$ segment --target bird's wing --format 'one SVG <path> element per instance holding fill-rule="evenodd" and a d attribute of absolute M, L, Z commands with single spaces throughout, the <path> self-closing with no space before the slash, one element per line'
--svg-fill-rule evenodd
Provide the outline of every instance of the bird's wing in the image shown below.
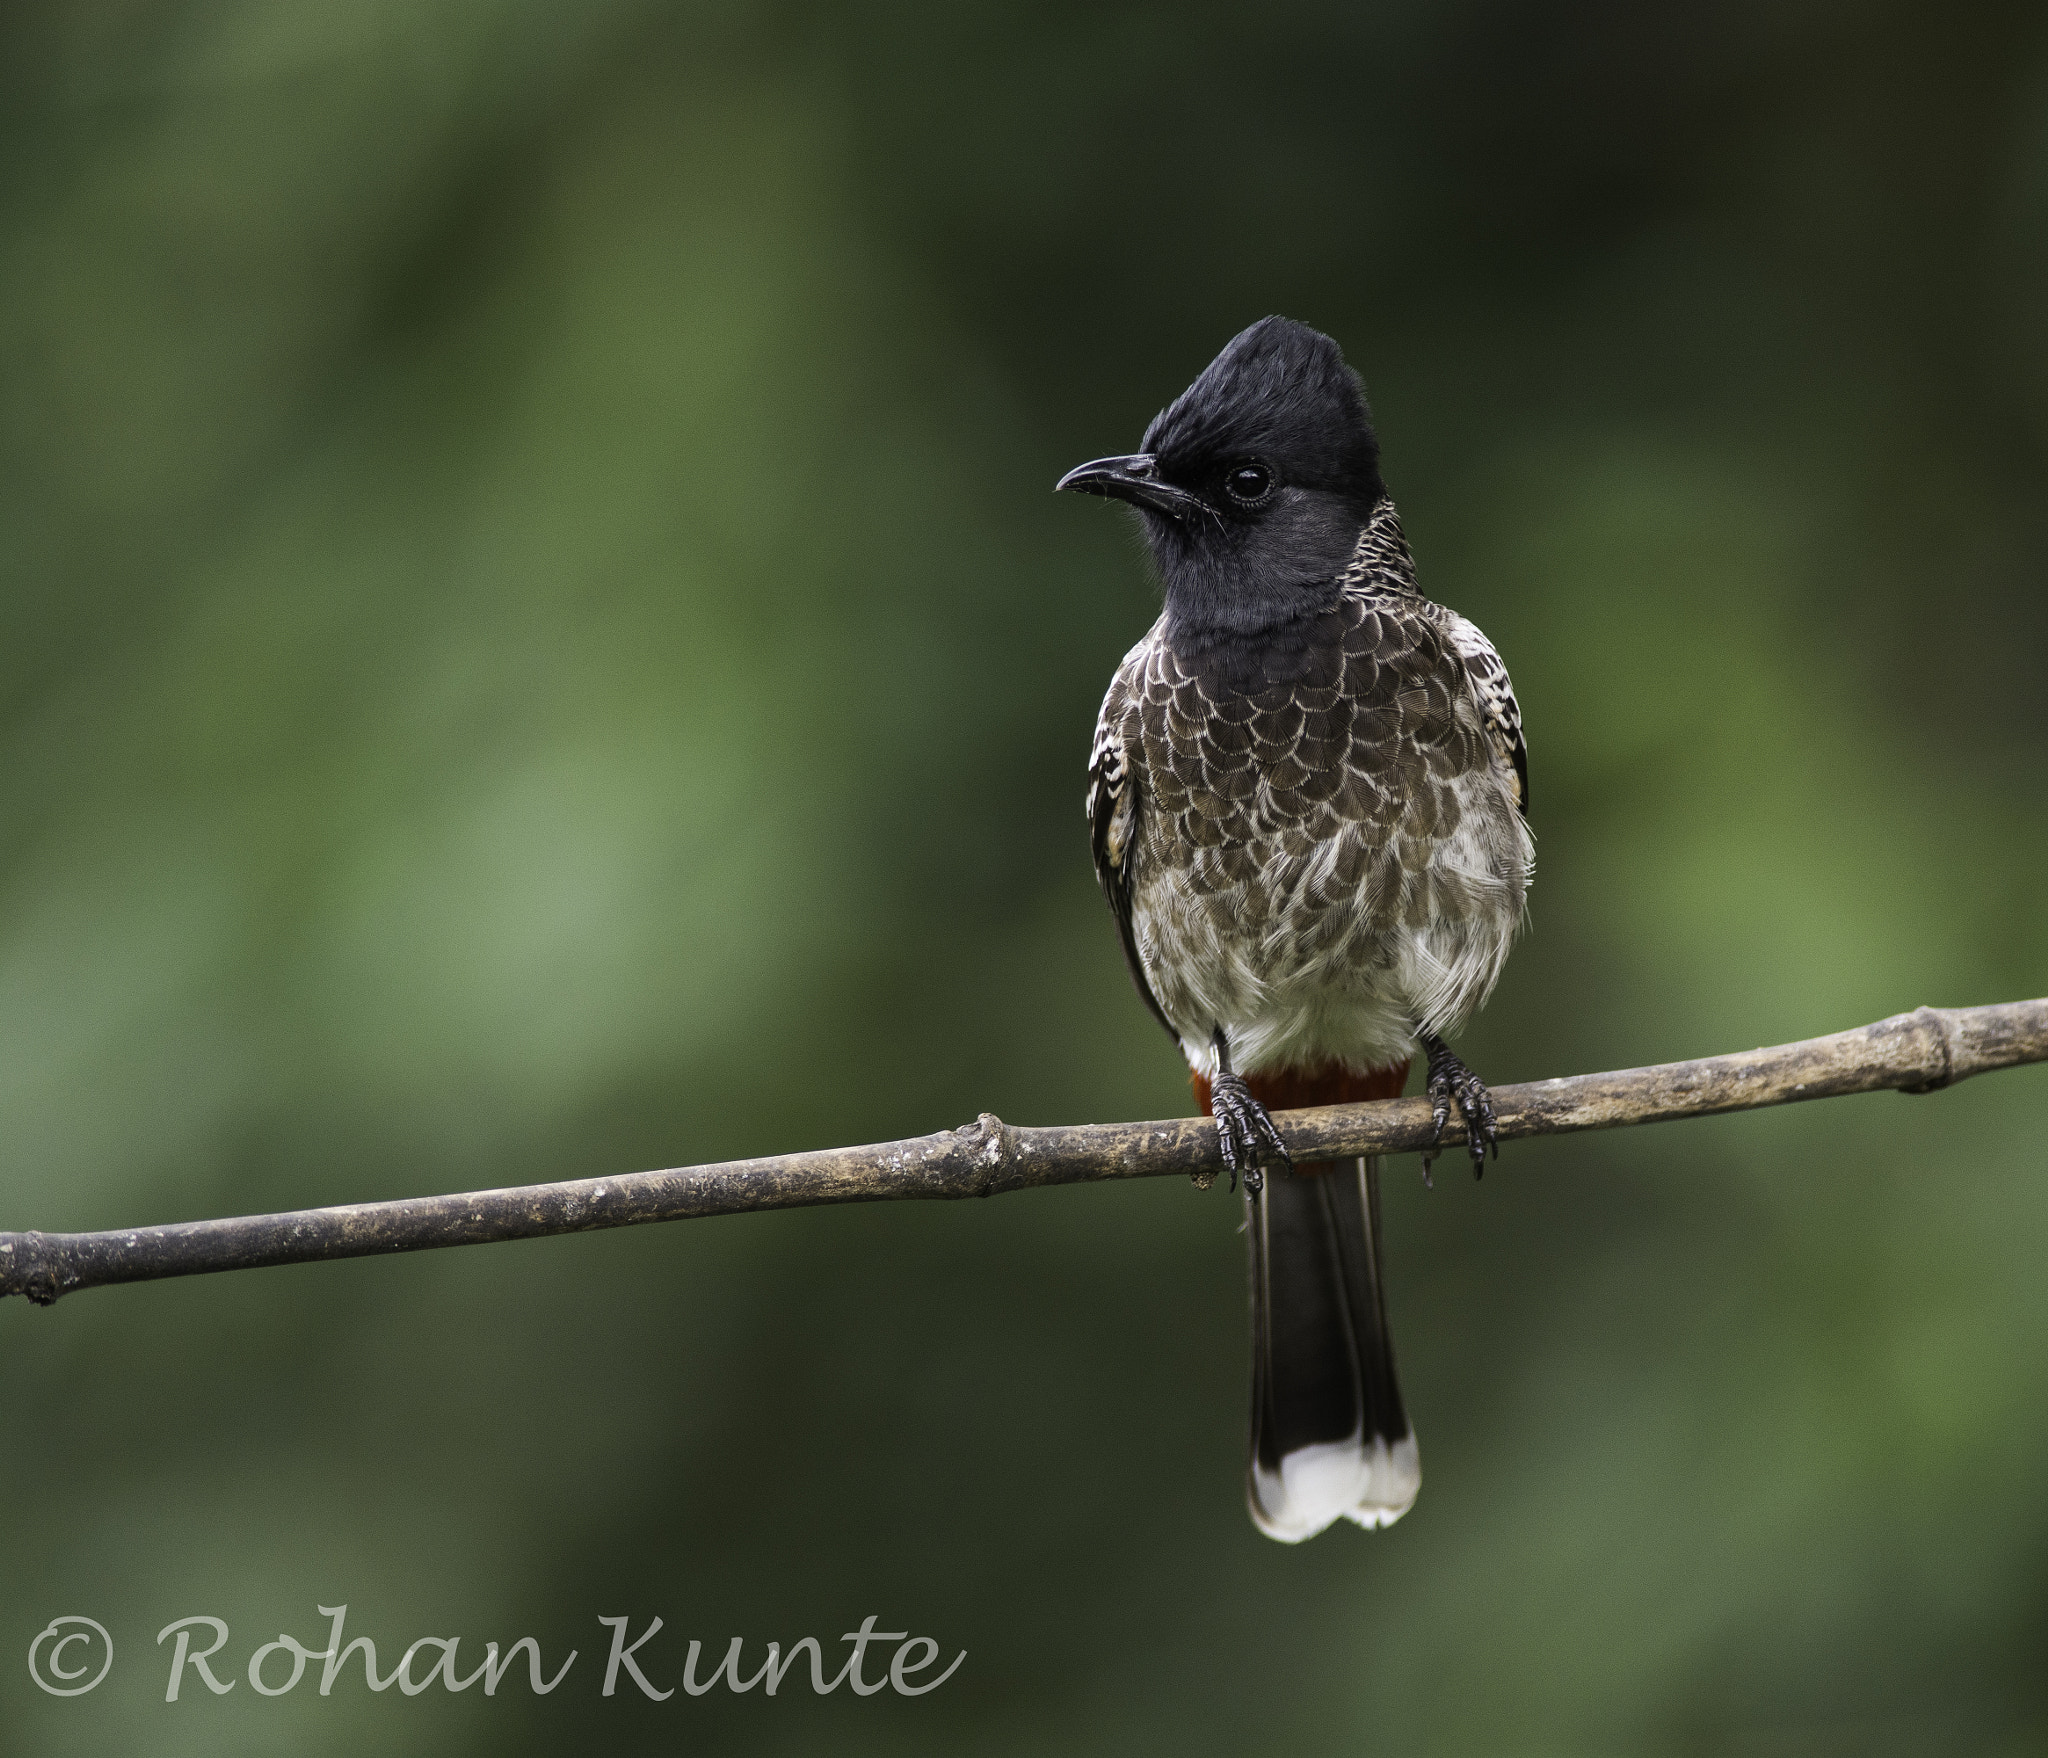
<path fill-rule="evenodd" d="M 1516 804 L 1526 819 L 1529 808 L 1528 761 L 1520 711 L 1506 667 L 1488 638 L 1469 619 L 1453 614 L 1449 626 L 1452 642 L 1471 680 L 1489 732 L 1502 759 L 1512 766 L 1516 779 Z"/>
<path fill-rule="evenodd" d="M 1135 661 L 1142 665 L 1143 643 L 1120 666 L 1102 705 L 1090 754 L 1086 802 L 1095 870 L 1114 919 L 1133 984 L 1155 1019 L 1177 1039 L 1147 979 L 1136 942 L 1132 916 L 1132 864 L 1137 850 L 1139 817 L 1145 808 L 1140 767 L 1126 745 L 1123 728 L 1130 704 Z"/>

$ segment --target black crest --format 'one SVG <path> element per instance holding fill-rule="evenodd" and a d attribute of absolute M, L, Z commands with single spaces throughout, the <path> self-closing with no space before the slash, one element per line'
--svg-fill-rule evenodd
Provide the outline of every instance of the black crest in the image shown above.
<path fill-rule="evenodd" d="M 1204 480 L 1240 458 L 1260 460 L 1276 471 L 1281 484 L 1337 495 L 1350 503 L 1354 535 L 1385 492 L 1379 472 L 1379 450 L 1362 385 L 1335 342 L 1322 333 L 1287 318 L 1272 315 L 1243 330 L 1178 398 L 1152 420 L 1142 443 L 1169 479 L 1202 492 Z"/>

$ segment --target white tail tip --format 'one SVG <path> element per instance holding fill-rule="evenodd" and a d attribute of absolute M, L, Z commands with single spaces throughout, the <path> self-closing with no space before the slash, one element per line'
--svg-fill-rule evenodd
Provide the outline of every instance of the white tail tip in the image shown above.
<path fill-rule="evenodd" d="M 1388 1527 L 1411 1507 L 1419 1491 L 1421 1478 L 1418 1446 L 1412 1431 L 1391 1445 L 1377 1436 L 1368 1443 L 1360 1434 L 1340 1442 L 1318 1443 L 1284 1455 L 1276 1472 L 1254 1464 L 1248 1478 L 1248 1502 L 1253 1521 L 1264 1534 L 1282 1542 L 1297 1543 L 1316 1535 L 1342 1517 L 1368 1528 Z"/>

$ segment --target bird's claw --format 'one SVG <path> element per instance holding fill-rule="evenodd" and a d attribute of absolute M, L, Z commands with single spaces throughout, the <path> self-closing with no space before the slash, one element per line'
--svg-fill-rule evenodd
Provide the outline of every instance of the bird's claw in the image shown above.
<path fill-rule="evenodd" d="M 1497 1120 L 1489 1091 L 1476 1075 L 1438 1039 L 1425 1040 L 1428 1057 L 1427 1093 L 1431 1102 L 1434 1133 L 1430 1151 L 1423 1155 L 1422 1167 L 1426 1185 L 1431 1183 L 1431 1163 L 1448 1127 L 1454 1102 L 1467 1130 L 1467 1149 L 1472 1159 L 1475 1178 L 1481 1177 L 1489 1149 L 1498 1158 Z"/>
<path fill-rule="evenodd" d="M 1270 1159 L 1291 1170 L 1291 1163 L 1285 1144 L 1263 1105 L 1253 1097 L 1240 1075 L 1220 1072 L 1211 1083 L 1211 1110 L 1217 1127 L 1220 1150 L 1234 1190 L 1241 1175 L 1247 1193 L 1257 1195 L 1264 1187 L 1263 1161 Z"/>

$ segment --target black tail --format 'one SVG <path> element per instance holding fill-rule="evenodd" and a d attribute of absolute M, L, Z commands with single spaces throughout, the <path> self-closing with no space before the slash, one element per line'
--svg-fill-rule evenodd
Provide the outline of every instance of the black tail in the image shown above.
<path fill-rule="evenodd" d="M 1377 1159 L 1362 1159 L 1320 1167 L 1269 1171 L 1261 1192 L 1248 1198 L 1253 1346 L 1251 1455 L 1246 1488 L 1252 1517 L 1263 1533 L 1289 1543 L 1315 1535 L 1341 1516 L 1372 1528 L 1389 1524 L 1412 1505 L 1420 1485 L 1419 1456 L 1400 1393 L 1382 1296 Z"/>

